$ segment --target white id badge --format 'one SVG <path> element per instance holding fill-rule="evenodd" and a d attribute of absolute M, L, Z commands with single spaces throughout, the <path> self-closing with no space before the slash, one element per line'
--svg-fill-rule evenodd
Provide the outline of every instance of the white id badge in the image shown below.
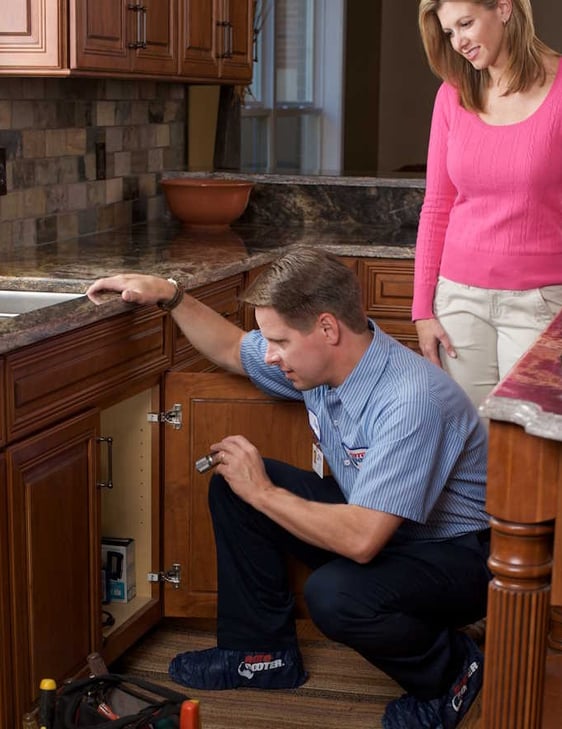
<path fill-rule="evenodd" d="M 312 469 L 320 478 L 324 478 L 324 459 L 323 454 L 320 448 L 317 443 L 312 443 Z"/>

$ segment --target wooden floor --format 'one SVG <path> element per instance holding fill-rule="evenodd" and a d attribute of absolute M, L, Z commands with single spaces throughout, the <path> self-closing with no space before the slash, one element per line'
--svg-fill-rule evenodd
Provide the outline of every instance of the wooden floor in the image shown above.
<path fill-rule="evenodd" d="M 380 729 L 382 716 L 387 703 L 403 693 L 402 689 L 384 674 L 376 669 L 351 649 L 333 643 L 320 634 L 309 621 L 298 621 L 299 640 L 309 678 L 301 688 L 289 691 L 255 691 L 246 689 L 231 691 L 207 692 L 186 689 L 186 693 L 201 701 L 202 729 L 232 729 L 239 726 L 245 729 L 260 729 L 264 726 L 273 726 L 277 729 Z M 180 651 L 201 649 L 215 645 L 215 625 L 213 621 L 171 621 L 166 622 L 129 651 L 112 669 L 143 676 L 159 683 L 179 689 L 177 684 L 172 684 L 167 673 L 169 660 Z M 461 729 L 480 729 L 480 703 L 477 699 L 461 724 Z M 235 710 L 236 722 L 232 719 Z"/>

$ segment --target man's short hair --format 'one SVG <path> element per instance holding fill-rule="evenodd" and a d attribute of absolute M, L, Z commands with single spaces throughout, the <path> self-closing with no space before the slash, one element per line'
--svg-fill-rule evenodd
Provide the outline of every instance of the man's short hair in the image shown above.
<path fill-rule="evenodd" d="M 351 330 L 357 333 L 364 332 L 368 325 L 362 302 L 361 290 L 358 278 L 353 271 L 336 256 L 319 248 L 304 246 L 293 246 L 255 279 L 241 296 L 242 301 L 255 307 L 271 307 L 293 328 L 306 331 L 312 327 L 319 314 L 327 312 L 333 315 Z"/>

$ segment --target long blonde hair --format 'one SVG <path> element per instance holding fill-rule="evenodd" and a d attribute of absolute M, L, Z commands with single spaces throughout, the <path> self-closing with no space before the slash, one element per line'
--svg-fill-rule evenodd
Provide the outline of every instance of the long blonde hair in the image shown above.
<path fill-rule="evenodd" d="M 486 68 L 480 72 L 452 48 L 449 38 L 445 35 L 438 20 L 437 13 L 444 2 L 450 2 L 455 0 L 420 0 L 418 20 L 421 37 L 429 65 L 434 74 L 457 88 L 461 105 L 471 111 L 478 112 L 483 111 L 483 93 L 489 84 L 490 76 Z M 560 55 L 545 44 L 536 36 L 530 0 L 512 0 L 512 12 L 506 27 L 509 59 L 508 66 L 508 81 L 505 95 L 526 90 L 536 82 L 542 85 L 546 79 L 546 71 L 543 59 L 544 55 Z M 490 10 L 496 9 L 499 0 L 469 0 L 476 5 L 481 5 Z"/>

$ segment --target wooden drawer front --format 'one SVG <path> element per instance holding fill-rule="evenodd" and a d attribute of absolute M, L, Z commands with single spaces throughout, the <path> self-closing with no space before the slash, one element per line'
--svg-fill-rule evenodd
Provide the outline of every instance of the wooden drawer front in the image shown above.
<path fill-rule="evenodd" d="M 4 361 L 0 358 L 0 393 L 2 393 L 2 397 L 1 399 L 2 403 L 0 406 L 0 446 L 4 445 L 6 441 L 5 418 L 5 403 L 6 399 L 4 396 L 5 390 L 4 367 Z"/>
<path fill-rule="evenodd" d="M 155 378 L 169 366 L 170 360 L 166 345 L 165 313 L 152 307 L 141 307 L 130 312 L 23 349 L 6 357 L 7 437 L 9 441 L 38 430 L 87 406 L 101 404 L 104 399 L 122 395 L 125 390 L 150 377 Z"/>
<path fill-rule="evenodd" d="M 193 296 L 238 326 L 243 326 L 243 310 L 239 298 L 243 288 L 243 275 L 239 274 L 218 282 L 201 287 L 189 292 Z M 178 327 L 174 322 L 172 338 L 173 364 L 175 369 L 194 371 L 210 371 L 217 368 L 206 359 L 191 345 Z"/>
<path fill-rule="evenodd" d="M 413 260 L 381 260 L 360 261 L 360 275 L 363 287 L 366 312 L 376 317 L 403 319 L 410 322 L 413 293 Z"/>
<path fill-rule="evenodd" d="M 419 351 L 418 339 L 416 329 L 411 320 L 411 309 L 413 294 L 414 260 L 382 259 L 359 260 L 359 276 L 362 284 L 365 309 L 368 315 L 374 319 L 381 329 L 415 351 Z"/>

